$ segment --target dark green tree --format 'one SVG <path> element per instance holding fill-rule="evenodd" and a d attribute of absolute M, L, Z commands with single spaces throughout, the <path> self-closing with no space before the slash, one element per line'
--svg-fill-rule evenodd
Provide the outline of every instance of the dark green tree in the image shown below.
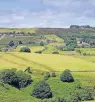
<path fill-rule="evenodd" d="M 47 71 L 44 75 L 44 80 L 48 80 L 50 77 L 50 73 L 48 72 Z"/>
<path fill-rule="evenodd" d="M 52 72 L 52 77 L 56 77 L 56 73 L 54 72 Z"/>
<path fill-rule="evenodd" d="M 31 84 L 32 80 L 30 75 L 27 74 L 22 71 L 16 71 L 16 69 L 7 69 L 3 71 L 0 73 L 0 81 L 4 83 L 4 84 L 8 84 L 15 87 L 21 89 L 19 88 L 23 88 L 30 84 Z"/>
<path fill-rule="evenodd" d="M 42 40 L 40 43 L 41 46 L 44 46 L 44 42 Z"/>
<path fill-rule="evenodd" d="M 20 50 L 20 52 L 29 52 L 30 54 L 31 50 L 27 47 L 22 47 Z"/>
<path fill-rule="evenodd" d="M 62 82 L 74 82 L 74 79 L 70 71 L 70 70 L 67 69 L 61 74 L 60 79 Z"/>
<path fill-rule="evenodd" d="M 44 81 L 41 81 L 37 83 L 34 88 L 32 92 L 32 96 L 40 99 L 51 98 L 52 98 L 52 93 L 49 85 Z"/>

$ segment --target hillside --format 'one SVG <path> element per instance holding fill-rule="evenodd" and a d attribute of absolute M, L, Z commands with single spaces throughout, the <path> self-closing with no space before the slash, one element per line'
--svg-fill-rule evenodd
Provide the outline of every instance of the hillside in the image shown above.
<path fill-rule="evenodd" d="M 7 84 L 3 82 L 0 83 L 0 102 L 52 102 L 56 102 L 51 100 L 54 100 L 60 98 L 64 99 L 69 96 L 70 100 L 65 102 L 70 102 L 74 100 L 73 98 L 77 99 L 77 95 L 71 97 L 70 95 L 73 93 L 75 94 L 76 92 L 80 95 L 81 101 L 93 100 L 95 99 L 91 99 L 91 97 L 95 98 L 95 96 L 93 96 L 95 89 L 94 90 L 95 84 L 95 80 L 94 82 L 95 76 L 95 28 L 43 28 L 25 28 L 21 29 L 15 28 L 1 28 L 0 30 L 0 75 L 2 75 L 1 72 L 5 69 L 10 69 L 14 68 L 21 71 L 26 74 L 30 75 L 32 77 L 33 81 L 29 86 L 28 84 L 25 88 L 18 89 L 7 83 Z M 44 80 L 50 87 L 53 94 L 53 98 L 52 99 L 48 99 L 45 101 L 40 99 L 34 98 L 31 94 L 37 82 L 42 81 L 40 80 Z M 70 82 L 63 82 L 60 80 L 61 74 L 67 69 L 68 69 L 73 77 L 74 78 L 74 82 L 68 83 Z M 50 75 L 49 79 L 45 80 L 45 74 L 48 72 Z M 23 75 L 23 74 L 20 74 L 19 78 L 20 76 L 23 80 Z M 19 80 L 23 83 L 25 81 Z M 26 80 L 27 78 L 24 75 L 24 77 Z M 7 74 L 5 72 L 5 78 Z M 54 78 L 52 74 L 56 76 Z M 89 98 L 90 94 L 92 96 Z M 16 82 L 18 81 L 17 79 Z M 92 102 L 94 101 L 89 101 Z"/>
<path fill-rule="evenodd" d="M 29 54 L 25 53 L 13 52 L 14 53 L 10 52 L 12 53 L 0 53 L 0 58 L 1 56 L 0 63 L 1 61 L 0 68 L 22 68 L 23 71 L 26 67 L 30 66 L 35 69 L 42 70 L 46 71 L 44 70 L 53 71 L 51 70 L 58 71 L 62 71 L 66 69 L 70 69 L 72 71 L 95 71 L 94 67 L 95 65 L 95 63 L 89 62 L 88 61 L 88 60 L 80 58 L 78 58 L 71 56 L 57 55 L 45 54 L 47 55 L 43 54 L 39 55 L 40 54 Z M 50 68 L 50 69 L 48 68 L 49 66 Z M 5 63 L 7 64 L 4 64 Z"/>

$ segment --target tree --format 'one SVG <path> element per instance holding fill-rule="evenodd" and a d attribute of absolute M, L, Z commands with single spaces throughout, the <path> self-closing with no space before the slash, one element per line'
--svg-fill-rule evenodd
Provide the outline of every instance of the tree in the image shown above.
<path fill-rule="evenodd" d="M 30 54 L 31 50 L 27 47 L 22 47 L 20 50 L 20 52 L 29 52 Z"/>
<path fill-rule="evenodd" d="M 79 96 L 81 100 L 82 101 L 86 101 L 95 99 L 93 98 L 93 94 L 92 90 L 87 87 L 83 88 L 79 89 L 81 90 L 77 90 L 77 92 L 76 92 Z"/>
<path fill-rule="evenodd" d="M 50 73 L 48 72 L 47 71 L 44 75 L 44 80 L 48 80 L 50 77 Z"/>
<path fill-rule="evenodd" d="M 32 80 L 30 75 L 27 74 L 22 71 L 16 71 L 17 81 L 18 82 L 16 82 L 18 86 L 16 87 L 21 88 L 23 88 L 30 84 L 31 84 Z"/>
<path fill-rule="evenodd" d="M 55 72 L 52 72 L 52 77 L 56 77 L 56 76 Z"/>
<path fill-rule="evenodd" d="M 59 52 L 55 51 L 53 52 L 51 53 L 53 54 L 59 54 Z"/>
<path fill-rule="evenodd" d="M 32 92 L 32 96 L 40 99 L 51 98 L 52 98 L 52 93 L 49 85 L 44 81 L 41 81 L 37 83 L 34 88 Z"/>
<path fill-rule="evenodd" d="M 74 82 L 74 80 L 72 74 L 71 75 L 70 70 L 67 69 L 61 74 L 60 79 L 62 82 Z"/>
<path fill-rule="evenodd" d="M 73 95 L 69 95 L 69 96 L 65 98 L 65 102 L 81 102 L 81 100 L 77 94 L 75 95 L 74 93 Z"/>
<path fill-rule="evenodd" d="M 44 42 L 42 40 L 40 43 L 41 46 L 44 46 Z"/>
<path fill-rule="evenodd" d="M 32 80 L 30 75 L 27 74 L 22 71 L 16 71 L 16 69 L 7 69 L 3 71 L 0 73 L 0 81 L 6 84 L 8 84 L 20 89 L 21 88 L 23 88 L 30 84 L 31 84 Z"/>
<path fill-rule="evenodd" d="M 10 47 L 14 46 L 14 42 L 12 41 L 10 41 L 9 44 L 9 46 L 12 46 Z"/>
<path fill-rule="evenodd" d="M 19 41 L 19 44 L 23 44 L 22 41 Z"/>

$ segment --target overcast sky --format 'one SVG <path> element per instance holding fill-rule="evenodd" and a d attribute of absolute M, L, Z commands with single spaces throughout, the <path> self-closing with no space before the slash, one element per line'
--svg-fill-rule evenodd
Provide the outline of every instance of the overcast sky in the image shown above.
<path fill-rule="evenodd" d="M 0 0 L 0 27 L 34 27 L 68 27 L 73 24 L 82 25 L 88 25 L 95 26 L 95 0 Z"/>

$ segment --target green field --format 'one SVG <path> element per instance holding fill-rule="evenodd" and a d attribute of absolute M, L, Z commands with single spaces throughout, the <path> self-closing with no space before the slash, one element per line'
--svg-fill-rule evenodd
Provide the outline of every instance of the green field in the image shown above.
<path fill-rule="evenodd" d="M 32 84 L 26 87 L 19 90 L 9 85 L 2 86 L 0 83 L 0 102 L 40 102 L 40 100 L 35 98 L 31 96 L 31 93 L 36 83 L 44 79 L 43 75 L 43 72 L 50 72 L 51 75 L 53 71 L 54 72 L 56 73 L 56 77 L 50 77 L 47 81 L 47 82 L 50 86 L 53 93 L 53 98 L 60 97 L 66 97 L 75 91 L 77 86 L 80 85 L 85 87 L 89 86 L 87 87 L 93 88 L 95 85 L 95 48 L 76 48 L 75 46 L 75 51 L 63 51 L 62 49 L 58 49 L 58 47 L 63 47 L 63 49 L 65 44 L 66 46 L 65 38 L 63 37 L 70 36 L 75 36 L 73 37 L 77 38 L 80 36 L 94 36 L 95 34 L 95 29 L 35 29 L 31 28 L 23 29 L 25 28 L 20 29 L 14 28 L 9 29 L 5 28 L 6 29 L 0 28 L 0 32 L 14 32 L 12 31 L 20 32 L 24 32 L 27 34 L 28 32 L 35 33 L 34 35 L 12 36 L 7 36 L 1 37 L 0 42 L 0 49 L 4 48 L 4 47 L 9 45 L 9 42 L 13 40 L 15 44 L 14 48 L 8 52 L 1 51 L 0 54 L 0 71 L 4 69 L 9 69 L 14 68 L 25 71 L 26 68 L 30 66 L 32 73 L 31 75 L 33 80 Z M 60 76 L 62 72 L 67 69 L 69 69 L 75 80 L 75 82 L 71 83 L 64 83 L 60 81 Z M 20 52 L 21 47 L 26 47 L 30 48 L 31 52 L 31 53 Z M 60 54 L 51 54 L 54 52 L 58 52 Z M 19 41 L 22 41 L 23 44 L 18 44 Z M 42 51 L 40 55 L 36 53 Z M 39 44 L 43 41 L 44 45 Z M 59 35 L 56 34 L 57 31 L 59 31 Z M 80 50 L 81 54 L 77 51 Z M 93 101 L 86 101 L 89 102 L 95 102 Z M 88 55 L 83 55 L 85 53 Z"/>
<path fill-rule="evenodd" d="M 35 33 L 35 31 L 38 29 L 30 28 L 0 28 L 0 32 L 14 32 L 12 31 L 19 32 L 25 32 L 26 33 L 30 32 Z"/>
<path fill-rule="evenodd" d="M 45 70 L 49 70 L 49 69 L 44 67 L 45 66 L 47 66 L 51 68 L 51 70 L 58 71 L 62 71 L 66 69 L 70 69 L 72 71 L 95 71 L 94 67 L 95 65 L 95 63 L 92 62 L 85 59 L 85 56 L 83 60 L 83 58 L 78 58 L 71 56 L 57 55 L 47 54 L 43 54 L 39 55 L 41 54 L 27 53 L 13 52 L 9 52 L 7 53 L 0 53 L 0 58 L 1 56 L 0 63 L 1 61 L 0 68 L 21 68 L 23 69 L 27 67 L 28 66 L 30 66 L 34 68 L 34 69 Z M 40 63 L 43 67 L 43 69 L 41 66 L 40 68 Z M 37 65 L 37 69 L 36 67 Z M 7 64 L 4 64 L 5 63 Z"/>

